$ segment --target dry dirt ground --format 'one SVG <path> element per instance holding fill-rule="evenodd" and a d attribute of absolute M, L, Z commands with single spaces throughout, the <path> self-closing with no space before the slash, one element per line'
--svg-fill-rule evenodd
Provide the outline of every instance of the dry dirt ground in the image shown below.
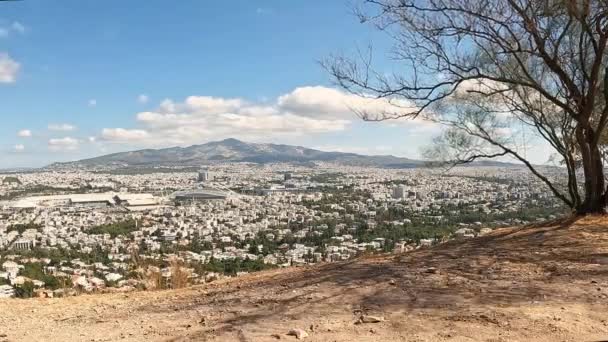
<path fill-rule="evenodd" d="M 496 230 L 490 235 L 461 242 L 455 241 L 432 248 L 403 254 L 359 258 L 354 261 L 264 272 L 181 290 L 81 296 L 61 299 L 0 300 L 0 341 L 296 341 L 295 337 L 286 335 L 292 327 L 306 330 L 309 341 L 597 341 L 608 340 L 608 219 L 592 218 L 558 221 L 542 225 Z M 355 324 L 362 314 L 384 317 L 383 322 Z"/>

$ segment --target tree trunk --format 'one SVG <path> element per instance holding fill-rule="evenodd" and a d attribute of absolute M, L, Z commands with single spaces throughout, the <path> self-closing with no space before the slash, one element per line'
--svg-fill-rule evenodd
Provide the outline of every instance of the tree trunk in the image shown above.
<path fill-rule="evenodd" d="M 594 214 L 606 214 L 606 189 L 605 185 L 603 163 L 598 143 L 594 143 L 594 131 L 590 128 L 585 129 L 578 126 L 576 134 L 581 153 L 583 167 L 585 184 L 584 183 L 585 196 L 584 201 L 574 209 L 578 215 Z"/>
<path fill-rule="evenodd" d="M 571 200 L 570 204 L 571 208 L 577 208 L 581 205 L 582 201 L 580 196 L 577 177 L 577 170 L 576 161 L 574 156 L 572 152 L 568 150 L 564 153 L 564 157 L 568 174 L 568 188 Z"/>

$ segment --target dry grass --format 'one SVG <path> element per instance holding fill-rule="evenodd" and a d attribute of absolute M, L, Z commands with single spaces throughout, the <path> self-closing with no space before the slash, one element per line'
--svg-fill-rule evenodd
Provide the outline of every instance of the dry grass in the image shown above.
<path fill-rule="evenodd" d="M 157 290 L 164 289 L 164 284 L 161 272 L 157 267 L 152 266 L 148 266 L 143 275 L 142 281 L 146 290 Z"/>
<path fill-rule="evenodd" d="M 191 272 L 185 267 L 183 262 L 176 258 L 173 258 L 170 262 L 169 267 L 171 274 L 170 281 L 172 289 L 180 289 L 186 287 L 190 285 L 190 281 Z"/>

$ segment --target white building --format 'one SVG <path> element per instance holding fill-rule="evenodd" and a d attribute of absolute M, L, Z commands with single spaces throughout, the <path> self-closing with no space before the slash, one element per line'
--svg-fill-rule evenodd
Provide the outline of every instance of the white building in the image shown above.
<path fill-rule="evenodd" d="M 8 285 L 0 285 L 0 298 L 9 298 L 14 296 L 14 289 L 12 286 Z"/>
<path fill-rule="evenodd" d="M 204 168 L 206 169 L 203 169 L 199 170 L 198 175 L 198 182 L 205 182 L 211 180 L 213 180 L 213 174 L 210 173 L 208 169 Z"/>

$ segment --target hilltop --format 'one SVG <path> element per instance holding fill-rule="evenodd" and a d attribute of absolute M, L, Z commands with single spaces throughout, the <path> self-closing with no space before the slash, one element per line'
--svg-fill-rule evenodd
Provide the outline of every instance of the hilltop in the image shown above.
<path fill-rule="evenodd" d="M 331 152 L 326 152 L 304 147 L 280 144 L 272 144 L 250 143 L 231 138 L 187 147 L 175 147 L 159 149 L 148 149 L 118 153 L 67 163 L 55 163 L 50 167 L 88 167 L 101 166 L 136 167 L 161 165 L 197 166 L 211 164 L 219 162 L 240 162 L 263 163 L 281 162 L 304 163 L 316 161 L 334 162 L 351 165 L 369 166 L 414 167 L 423 165 L 423 161 L 397 157 L 388 155 L 384 156 L 367 156 L 353 153 Z"/>
<path fill-rule="evenodd" d="M 292 327 L 306 330 L 310 341 L 598 341 L 608 339 L 608 247 L 608 219 L 596 217 L 578 218 L 522 227 L 497 229 L 488 235 L 461 241 L 452 241 L 430 248 L 399 254 L 368 256 L 345 262 L 267 271 L 181 290 L 83 296 L 60 299 L 0 300 L 0 336 L 9 341 L 257 341 L 296 340 L 286 334 Z M 363 314 L 384 319 L 377 323 L 356 324 Z"/>
<path fill-rule="evenodd" d="M 116 153 L 77 161 L 51 164 L 48 168 L 54 169 L 100 167 L 109 167 L 124 168 L 166 166 L 197 167 L 222 162 L 243 162 L 263 164 L 281 162 L 307 164 L 314 162 L 330 162 L 343 165 L 396 168 L 412 168 L 426 166 L 425 161 L 387 155 L 364 155 L 352 153 L 334 152 L 327 152 L 304 147 L 281 144 L 268 144 L 244 142 L 233 138 L 186 147 L 175 147 L 159 149 L 147 149 Z M 486 160 L 473 163 L 477 166 L 522 166 L 520 165 Z"/>

